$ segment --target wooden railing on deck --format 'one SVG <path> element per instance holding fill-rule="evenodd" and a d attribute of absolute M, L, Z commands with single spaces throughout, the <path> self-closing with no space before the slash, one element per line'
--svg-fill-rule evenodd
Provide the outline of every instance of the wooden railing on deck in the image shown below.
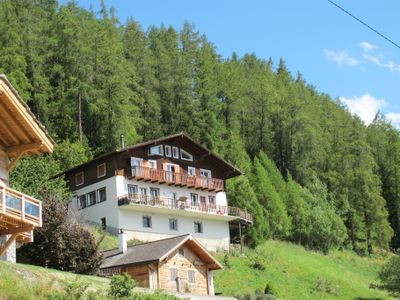
<path fill-rule="evenodd" d="M 18 221 L 26 222 L 38 227 L 42 227 L 42 222 L 41 213 L 42 209 L 41 205 L 41 201 L 10 188 L 0 186 L 0 214 L 10 217 Z"/>
<path fill-rule="evenodd" d="M 199 202 L 193 203 L 188 199 L 184 201 L 179 200 L 168 197 L 148 195 L 131 193 L 118 197 L 118 206 L 133 204 L 140 205 L 153 206 L 172 209 L 181 210 L 194 211 L 220 215 L 234 216 L 247 222 L 252 223 L 253 219 L 252 215 L 245 210 L 235 207 L 216 205 L 207 203 L 203 203 Z"/>
<path fill-rule="evenodd" d="M 173 184 L 179 186 L 184 186 L 211 190 L 220 191 L 224 190 L 224 183 L 222 179 L 211 178 L 199 176 L 192 176 L 187 174 L 183 174 L 171 172 L 165 170 L 155 169 L 147 167 L 137 166 L 132 166 L 131 169 L 126 170 L 127 177 L 133 177 L 139 179 L 148 180 L 161 183 Z"/>

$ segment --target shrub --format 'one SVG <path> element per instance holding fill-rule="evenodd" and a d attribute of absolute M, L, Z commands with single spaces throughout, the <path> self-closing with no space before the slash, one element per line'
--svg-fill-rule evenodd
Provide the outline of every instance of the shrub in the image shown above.
<path fill-rule="evenodd" d="M 279 296 L 278 295 L 278 294 L 275 288 L 271 282 L 269 281 L 267 281 L 264 291 L 264 294 L 269 295 Z"/>
<path fill-rule="evenodd" d="M 266 269 L 267 263 L 267 261 L 264 256 L 258 253 L 253 253 L 255 254 L 250 254 L 248 258 L 249 258 L 249 263 L 251 268 L 262 271 Z"/>
<path fill-rule="evenodd" d="M 230 268 L 231 266 L 229 260 L 229 255 L 227 254 L 225 254 L 223 259 L 223 263 L 226 268 Z"/>
<path fill-rule="evenodd" d="M 132 295 L 132 289 L 136 286 L 136 282 L 126 273 L 121 274 L 123 275 L 114 275 L 111 280 L 109 289 L 108 294 L 110 296 L 118 299 L 121 298 L 131 297 Z"/>
<path fill-rule="evenodd" d="M 65 297 L 63 298 L 66 300 L 79 300 L 84 299 L 84 295 L 89 285 L 89 283 L 79 279 L 79 278 L 74 279 L 76 280 L 70 281 L 65 281 L 64 284 Z"/>
<path fill-rule="evenodd" d="M 394 255 L 394 256 L 389 259 L 389 260 L 383 267 L 379 274 L 379 277 L 383 284 L 382 286 L 396 297 L 400 297 L 400 256 L 398 255 Z"/>

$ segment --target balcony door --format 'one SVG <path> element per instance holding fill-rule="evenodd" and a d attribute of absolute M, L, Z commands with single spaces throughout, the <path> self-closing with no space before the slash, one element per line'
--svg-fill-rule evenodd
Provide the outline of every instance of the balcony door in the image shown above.
<path fill-rule="evenodd" d="M 143 176 L 142 171 L 143 159 L 132 157 L 131 158 L 131 168 L 132 176 Z"/>
<path fill-rule="evenodd" d="M 176 168 L 174 164 L 166 164 L 166 177 L 167 181 L 172 182 L 176 181 L 175 180 L 175 176 Z"/>
<path fill-rule="evenodd" d="M 207 208 L 207 204 L 206 197 L 204 196 L 200 196 L 200 208 L 202 211 L 206 211 L 208 210 Z"/>

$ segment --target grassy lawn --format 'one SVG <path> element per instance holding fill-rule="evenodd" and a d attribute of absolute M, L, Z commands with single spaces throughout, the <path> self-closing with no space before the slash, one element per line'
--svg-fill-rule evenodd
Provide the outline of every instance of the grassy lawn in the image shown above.
<path fill-rule="evenodd" d="M 307 251 L 303 248 L 292 244 L 274 241 L 268 241 L 257 249 L 258 256 L 255 251 L 246 251 L 246 257 L 234 256 L 230 255 L 228 260 L 230 267 L 226 267 L 223 271 L 215 272 L 215 287 L 217 292 L 232 296 L 253 293 L 257 290 L 263 292 L 267 282 L 271 282 L 279 297 L 283 299 L 391 299 L 386 292 L 370 288 L 370 283 L 378 283 L 377 274 L 385 259 L 360 257 L 350 252 L 334 252 L 328 255 Z M 252 266 L 257 261 L 266 267 L 263 271 Z M 218 257 L 222 263 L 224 255 L 220 254 Z"/>

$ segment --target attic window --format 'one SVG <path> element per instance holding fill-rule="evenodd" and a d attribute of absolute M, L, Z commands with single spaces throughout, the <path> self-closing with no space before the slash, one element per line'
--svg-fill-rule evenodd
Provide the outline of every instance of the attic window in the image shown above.
<path fill-rule="evenodd" d="M 163 147 L 162 145 L 158 145 L 158 146 L 151 147 L 150 150 L 150 155 L 158 155 L 163 156 Z"/>
<path fill-rule="evenodd" d="M 106 164 L 104 163 L 97 166 L 97 176 L 98 178 L 103 177 L 106 175 Z"/>
<path fill-rule="evenodd" d="M 171 157 L 172 155 L 171 150 L 171 146 L 167 145 L 165 145 L 165 156 L 167 157 Z"/>
<path fill-rule="evenodd" d="M 173 158 L 175 158 L 179 159 L 179 149 L 178 147 L 174 147 L 172 148 Z"/>
<path fill-rule="evenodd" d="M 83 184 L 84 184 L 84 173 L 82 172 L 75 174 L 75 186 L 79 186 Z"/>
<path fill-rule="evenodd" d="M 186 151 L 182 149 L 180 149 L 181 158 L 182 160 L 193 161 L 193 156 L 191 154 Z"/>

